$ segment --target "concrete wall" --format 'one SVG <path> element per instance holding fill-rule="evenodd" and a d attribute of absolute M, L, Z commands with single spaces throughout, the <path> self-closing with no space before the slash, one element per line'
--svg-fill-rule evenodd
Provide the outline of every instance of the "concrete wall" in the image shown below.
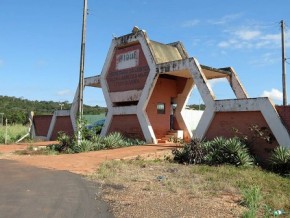
<path fill-rule="evenodd" d="M 288 132 L 290 132 L 290 106 L 276 106 L 276 109 L 282 121 L 286 128 L 287 128 Z"/>
<path fill-rule="evenodd" d="M 121 133 L 125 136 L 131 138 L 136 138 L 144 140 L 145 139 L 140 125 L 138 120 L 137 115 L 114 115 L 112 119 L 112 122 L 109 129 L 108 133 L 116 132 L 120 132 Z"/>
<path fill-rule="evenodd" d="M 141 90 L 143 89 L 149 72 L 149 68 L 144 54 L 140 44 L 136 44 L 128 47 L 116 49 L 113 56 L 106 78 L 108 86 L 110 92 L 120 92 L 132 90 Z M 130 101 L 130 96 L 128 96 L 128 100 Z M 126 59 L 127 61 L 123 60 Z"/>
<path fill-rule="evenodd" d="M 187 109 L 185 110 L 184 110 L 183 114 L 185 121 L 186 122 L 187 122 L 189 127 L 193 134 L 194 136 L 194 131 L 196 128 L 201 118 L 204 111 L 200 110 L 191 110 Z"/>
<path fill-rule="evenodd" d="M 56 140 L 57 138 L 58 132 L 64 132 L 68 135 L 73 136 L 74 132 L 72 121 L 69 110 L 58 110 L 60 111 L 55 111 L 53 115 L 37 115 L 33 116 L 33 124 L 31 130 L 31 134 L 33 138 L 40 138 L 44 140 Z"/>
<path fill-rule="evenodd" d="M 146 112 L 148 116 L 150 122 L 152 126 L 154 132 L 157 138 L 161 138 L 165 136 L 168 130 L 169 132 L 170 129 L 170 121 L 171 101 L 171 97 L 176 97 L 177 94 L 176 89 L 177 89 L 176 82 L 175 80 L 162 78 L 158 78 L 157 82 L 155 86 L 152 94 L 146 109 Z M 165 105 L 165 114 L 158 114 L 157 111 L 157 104 L 160 103 L 164 103 Z"/>
<path fill-rule="evenodd" d="M 74 135 L 74 132 L 70 116 L 57 116 L 56 119 L 54 127 L 50 140 L 56 140 L 58 135 L 58 132 L 65 132 L 67 135 L 72 136 Z"/>
<path fill-rule="evenodd" d="M 278 146 L 278 144 L 267 123 L 260 111 L 241 111 L 237 112 L 216 112 L 211 124 L 206 134 L 206 139 L 212 139 L 218 136 L 222 136 L 228 138 L 236 136 L 241 137 L 247 136 L 248 140 L 250 143 L 250 148 L 255 155 L 264 160 L 268 158 L 270 153 L 274 148 Z M 259 137 L 255 137 L 255 132 L 251 131 L 250 128 L 252 125 L 256 125 L 265 132 L 270 132 L 267 134 L 271 139 L 270 144 L 263 140 Z M 238 133 L 234 131 L 233 128 L 237 129 Z"/>
<path fill-rule="evenodd" d="M 33 124 L 36 136 L 42 136 L 46 137 L 48 133 L 49 128 L 53 115 L 38 115 L 33 117 Z"/>

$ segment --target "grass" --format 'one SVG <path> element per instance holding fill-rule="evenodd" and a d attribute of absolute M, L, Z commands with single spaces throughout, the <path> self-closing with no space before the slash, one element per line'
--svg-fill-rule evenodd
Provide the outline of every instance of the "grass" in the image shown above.
<path fill-rule="evenodd" d="M 182 214 L 174 213 L 173 216 L 185 216 L 190 213 L 190 207 L 196 208 L 196 204 L 189 205 L 197 199 L 202 202 L 210 198 L 210 205 L 203 205 L 208 211 L 203 211 L 203 213 L 210 213 L 212 207 L 217 208 L 224 196 L 229 196 L 233 203 L 227 208 L 233 214 L 223 214 L 224 211 L 220 211 L 221 217 L 235 217 L 239 216 L 248 217 L 269 217 L 269 213 L 273 215 L 273 211 L 280 209 L 290 212 L 290 179 L 281 177 L 278 175 L 264 171 L 257 167 L 242 168 L 226 165 L 217 167 L 202 165 L 182 165 L 165 162 L 159 162 L 140 160 L 132 160 L 130 161 L 113 161 L 107 162 L 101 165 L 98 171 L 93 177 L 93 179 L 103 184 L 104 190 L 104 198 L 111 202 L 125 201 L 132 198 L 136 201 L 143 202 L 143 207 L 146 207 L 146 199 L 134 199 L 144 195 L 153 200 L 151 196 L 163 196 L 162 201 L 171 205 L 171 210 L 175 210 L 174 202 L 178 202 L 184 206 Z M 122 213 L 131 213 L 119 205 L 115 206 L 116 214 L 122 217 Z M 215 211 L 211 214 L 201 215 L 205 217 L 210 217 L 215 215 Z M 138 205 L 134 205 L 130 210 L 138 210 Z M 233 204 L 237 205 L 234 208 L 230 208 Z M 123 187 L 120 190 L 113 187 Z M 183 198 L 188 200 L 183 202 Z M 167 214 L 169 217 L 173 214 Z M 180 205 L 175 206 L 180 208 Z M 159 209 L 156 209 L 157 214 Z"/>
<path fill-rule="evenodd" d="M 7 128 L 7 136 L 6 141 L 7 139 L 7 144 L 10 144 L 15 142 L 27 133 L 28 129 L 28 127 L 18 124 L 14 125 L 8 125 Z M 6 127 L 1 125 L 0 128 L 0 144 L 4 144 L 5 143 Z"/>
<path fill-rule="evenodd" d="M 53 145 L 45 147 L 33 146 L 28 146 L 28 148 L 24 150 L 19 150 L 14 152 L 14 154 L 21 155 L 57 155 L 60 153 L 51 147 L 55 146 Z"/>
<path fill-rule="evenodd" d="M 86 120 L 87 124 L 92 124 L 99 120 L 103 119 L 105 118 L 105 114 L 103 113 L 104 114 L 92 115 L 83 115 L 84 119 Z"/>

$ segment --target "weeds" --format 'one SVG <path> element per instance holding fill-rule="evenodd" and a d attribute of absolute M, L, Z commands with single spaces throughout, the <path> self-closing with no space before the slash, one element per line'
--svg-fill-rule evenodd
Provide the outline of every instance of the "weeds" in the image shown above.
<path fill-rule="evenodd" d="M 179 202 L 180 199 L 186 199 L 186 205 L 198 198 L 198 202 L 202 202 L 206 199 L 211 199 L 210 204 L 214 204 L 214 199 L 218 199 L 222 201 L 222 196 L 232 196 L 236 205 L 240 205 L 241 209 L 239 215 L 225 216 L 226 217 L 240 217 L 243 213 L 243 217 L 273 217 L 273 212 L 282 209 L 285 211 L 290 211 L 290 180 L 279 176 L 273 173 L 264 171 L 257 167 L 238 167 L 227 165 L 214 166 L 202 165 L 184 165 L 163 161 L 148 161 L 140 160 L 118 161 L 111 161 L 101 165 L 95 176 L 95 180 L 102 180 L 102 183 L 107 184 L 122 185 L 126 184 L 126 189 L 121 192 L 117 192 L 109 187 L 105 188 L 104 193 L 108 194 L 110 188 L 113 192 L 110 198 L 117 202 L 121 200 L 117 198 L 123 196 L 124 199 L 138 199 L 142 196 L 148 196 L 145 198 L 150 198 L 153 196 L 162 196 L 162 201 L 173 199 L 170 205 L 172 210 L 174 210 L 174 202 Z M 242 202 L 243 207 L 239 203 Z M 204 207 L 210 207 L 209 205 Z"/>
<path fill-rule="evenodd" d="M 5 142 L 5 135 L 6 137 L 6 143 L 9 144 L 16 142 L 19 139 L 24 135 L 27 133 L 27 127 L 22 125 L 17 124 L 15 125 L 11 125 L 7 126 L 7 137 L 6 134 L 6 127 L 4 126 L 0 126 L 0 144 L 4 144 Z"/>
<path fill-rule="evenodd" d="M 249 210 L 243 213 L 243 217 L 246 218 L 255 218 L 257 215 L 260 205 L 262 198 L 261 192 L 259 187 L 255 186 L 254 187 L 247 189 L 246 189 L 242 191 L 243 197 L 242 204 L 248 208 L 249 208 Z"/>

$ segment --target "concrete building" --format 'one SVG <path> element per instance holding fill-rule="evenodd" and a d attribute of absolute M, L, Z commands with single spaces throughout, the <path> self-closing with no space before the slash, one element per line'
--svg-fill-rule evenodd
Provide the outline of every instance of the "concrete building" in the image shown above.
<path fill-rule="evenodd" d="M 195 58 L 189 57 L 181 42 L 165 44 L 150 40 L 145 31 L 134 28 L 131 33 L 123 36 L 114 38 L 109 49 L 101 74 L 95 77 L 85 78 L 85 86 L 90 86 L 102 88 L 108 109 L 106 121 L 101 134 L 106 135 L 111 132 L 120 132 L 129 137 L 140 138 L 149 143 L 164 142 L 168 135 L 174 135 L 189 140 L 193 137 L 212 139 L 217 136 L 231 137 L 238 133 L 250 137 L 254 134 L 251 126 L 255 125 L 268 134 L 271 140 L 266 143 L 261 141 L 254 149 L 263 157 L 279 144 L 290 148 L 290 138 L 289 134 L 290 120 L 289 115 L 290 107 L 277 107 L 267 98 L 249 98 L 246 92 L 233 68 L 214 68 L 199 64 Z M 208 80 L 226 78 L 236 97 L 235 99 L 215 100 L 215 95 L 208 84 Z M 195 85 L 206 106 L 205 112 L 196 111 L 190 113 L 184 108 Z M 76 131 L 75 116 L 77 111 L 78 89 L 70 113 L 73 127 Z"/>

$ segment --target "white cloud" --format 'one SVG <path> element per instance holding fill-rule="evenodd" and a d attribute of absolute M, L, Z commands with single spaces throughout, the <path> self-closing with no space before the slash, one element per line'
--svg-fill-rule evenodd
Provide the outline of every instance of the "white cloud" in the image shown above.
<path fill-rule="evenodd" d="M 268 52 L 268 53 L 263 54 L 260 58 L 253 60 L 249 63 L 252 65 L 261 66 L 265 66 L 273 64 L 278 62 L 281 61 L 280 53 L 279 55 L 272 53 Z"/>
<path fill-rule="evenodd" d="M 64 89 L 66 90 L 61 90 L 57 92 L 57 95 L 60 96 L 72 96 L 73 94 L 74 93 L 70 90 L 68 89 Z"/>
<path fill-rule="evenodd" d="M 242 15 L 242 13 L 238 13 L 236 14 L 232 14 L 226 15 L 221 18 L 213 20 L 212 20 L 207 21 L 211 24 L 218 25 L 223 25 L 233 21 L 241 17 Z"/>
<path fill-rule="evenodd" d="M 269 33 L 267 33 L 261 30 L 257 26 L 255 27 L 241 27 L 237 28 L 234 30 L 229 30 L 223 31 L 228 34 L 227 35 L 227 39 L 224 39 L 217 43 L 217 46 L 220 48 L 242 49 L 251 49 L 256 48 L 254 49 L 269 48 L 267 49 L 275 48 L 279 48 L 281 45 L 281 37 L 280 33 L 275 34 Z M 286 40 L 286 46 L 290 47 L 290 42 L 289 45 L 288 45 Z"/>
<path fill-rule="evenodd" d="M 222 48 L 226 48 L 230 46 L 232 44 L 228 41 L 222 41 L 218 43 L 218 47 Z"/>
<path fill-rule="evenodd" d="M 276 101 L 282 101 L 283 97 L 283 93 L 277 89 L 273 88 L 272 89 L 271 91 L 265 91 L 267 90 L 263 91 L 263 92 L 261 96 L 264 97 L 268 97 L 273 100 Z"/>
<path fill-rule="evenodd" d="M 255 39 L 261 35 L 261 32 L 256 30 L 250 30 L 244 29 L 246 30 L 239 30 L 234 32 L 235 35 L 239 38 L 243 40 L 250 40 Z"/>
<path fill-rule="evenodd" d="M 199 20 L 195 19 L 193 20 L 189 20 L 183 23 L 182 26 L 183 27 L 191 27 L 196 26 L 201 22 Z"/>

